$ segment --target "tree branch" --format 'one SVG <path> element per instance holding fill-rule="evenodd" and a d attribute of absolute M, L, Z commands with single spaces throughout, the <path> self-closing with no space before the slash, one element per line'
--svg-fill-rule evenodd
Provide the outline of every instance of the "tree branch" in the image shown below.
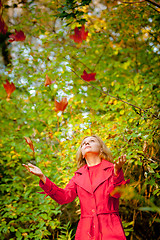
<path fill-rule="evenodd" d="M 103 50 L 103 52 L 98 59 L 98 60 L 93 70 L 93 73 L 95 71 L 96 67 L 101 60 L 105 52 L 107 46 L 106 44 Z"/>
<path fill-rule="evenodd" d="M 160 8 L 160 4 L 154 1 L 148 0 L 137 1 L 129 2 L 124 1 L 120 0 L 120 2 L 125 3 L 131 4 L 140 3 L 147 2 L 159 8 Z"/>
<path fill-rule="evenodd" d="M 109 96 L 115 99 L 131 106 L 135 108 L 136 109 L 140 110 L 140 114 L 142 112 L 150 113 L 148 111 L 150 110 L 145 110 L 133 104 L 123 100 L 118 97 L 116 97 L 112 95 L 111 95 L 103 90 L 100 89 L 94 86 L 90 83 L 86 81 L 82 78 L 71 68 L 70 68 L 71 70 L 75 75 L 86 83 L 93 88 L 103 93 L 104 94 Z M 158 119 L 160 118 L 153 114 L 151 115 L 157 119 Z"/>
<path fill-rule="evenodd" d="M 160 4 L 155 2 L 155 1 L 146 0 L 144 1 L 148 2 L 157 7 L 160 8 Z"/>
<path fill-rule="evenodd" d="M 120 2 L 124 3 L 133 4 L 138 3 L 142 3 L 146 1 L 147 0 L 144 0 L 136 2 L 128 2 L 120 0 Z"/>
<path fill-rule="evenodd" d="M 160 11 L 159 11 L 155 8 L 153 6 L 149 5 L 150 9 L 151 8 L 160 14 Z"/>

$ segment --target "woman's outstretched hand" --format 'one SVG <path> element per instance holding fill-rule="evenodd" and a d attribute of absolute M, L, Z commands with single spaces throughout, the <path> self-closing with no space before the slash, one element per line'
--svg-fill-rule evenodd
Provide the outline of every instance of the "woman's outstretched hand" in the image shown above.
<path fill-rule="evenodd" d="M 119 171 L 122 167 L 125 162 L 127 161 L 126 156 L 127 155 L 122 155 L 122 156 L 118 158 L 118 161 L 114 163 L 114 173 L 117 177 Z"/>
<path fill-rule="evenodd" d="M 46 179 L 40 168 L 39 168 L 36 166 L 30 163 L 28 165 L 24 164 L 22 164 L 29 172 L 37 176 L 45 183 L 46 181 Z"/>

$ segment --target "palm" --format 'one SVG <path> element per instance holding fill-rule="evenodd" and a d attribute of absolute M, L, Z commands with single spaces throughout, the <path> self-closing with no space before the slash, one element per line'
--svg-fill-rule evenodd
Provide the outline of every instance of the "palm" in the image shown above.
<path fill-rule="evenodd" d="M 42 171 L 39 169 L 41 168 L 39 168 L 34 165 L 30 163 L 27 165 L 23 164 L 26 169 L 33 174 L 40 177 L 41 176 L 43 175 Z"/>

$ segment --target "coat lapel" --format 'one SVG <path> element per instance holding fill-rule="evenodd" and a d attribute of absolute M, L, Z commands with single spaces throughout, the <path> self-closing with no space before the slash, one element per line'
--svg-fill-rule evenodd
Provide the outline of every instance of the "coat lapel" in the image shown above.
<path fill-rule="evenodd" d="M 98 169 L 97 176 L 96 175 L 96 180 L 93 184 L 92 186 L 93 192 L 104 182 L 110 177 L 112 176 L 113 170 L 113 164 L 105 160 L 102 160 L 102 162 L 100 166 L 100 169 Z"/>
<path fill-rule="evenodd" d="M 90 193 L 93 194 L 93 192 L 90 179 L 89 177 L 89 173 L 87 167 L 87 165 L 84 166 L 75 172 L 78 173 L 76 178 L 74 180 L 75 183 Z"/>
<path fill-rule="evenodd" d="M 90 193 L 93 194 L 93 193 L 98 187 L 101 184 L 105 181 L 112 175 L 113 167 L 113 163 L 111 163 L 105 160 L 102 160 L 99 171 L 98 171 L 96 180 L 92 186 L 91 187 L 91 183 L 88 170 L 87 165 L 83 166 L 83 167 L 76 171 L 76 173 L 78 173 L 76 178 L 74 179 L 75 183 Z"/>

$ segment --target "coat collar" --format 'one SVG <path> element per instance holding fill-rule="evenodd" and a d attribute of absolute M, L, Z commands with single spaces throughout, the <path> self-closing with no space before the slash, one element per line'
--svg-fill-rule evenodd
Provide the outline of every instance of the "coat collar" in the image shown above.
<path fill-rule="evenodd" d="M 92 193 L 96 190 L 98 186 L 109 178 L 112 174 L 113 167 L 113 163 L 111 163 L 105 160 L 102 160 L 99 171 L 98 172 L 96 180 L 92 186 L 90 181 L 88 169 L 87 165 L 85 165 L 75 172 L 76 173 L 78 173 L 76 178 L 74 179 L 75 183 L 90 193 Z"/>
<path fill-rule="evenodd" d="M 113 167 L 113 163 L 109 162 L 106 160 L 102 159 L 102 161 L 100 167 L 100 168 L 105 170 L 106 169 L 112 167 Z M 87 164 L 85 165 L 76 171 L 75 173 L 78 173 L 83 174 L 87 169 Z"/>

